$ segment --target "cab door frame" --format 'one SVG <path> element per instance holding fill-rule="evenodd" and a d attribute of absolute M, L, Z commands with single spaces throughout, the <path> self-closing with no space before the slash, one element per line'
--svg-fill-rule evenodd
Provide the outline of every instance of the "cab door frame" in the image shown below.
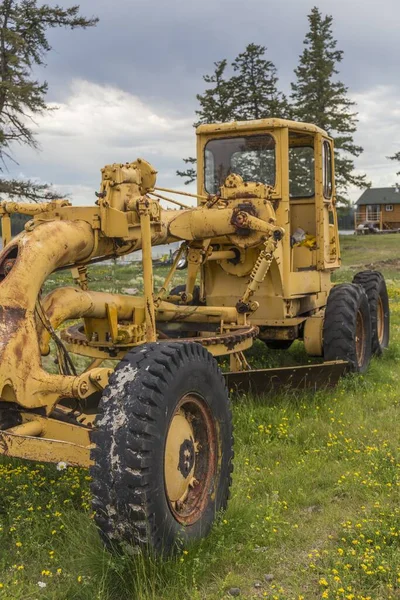
<path fill-rule="evenodd" d="M 316 220 L 317 256 L 317 269 L 321 270 L 337 268 L 340 264 L 340 256 L 339 237 L 337 217 L 334 163 L 334 152 L 332 139 L 317 132 L 315 146 L 316 150 L 315 155 L 315 198 Z"/>

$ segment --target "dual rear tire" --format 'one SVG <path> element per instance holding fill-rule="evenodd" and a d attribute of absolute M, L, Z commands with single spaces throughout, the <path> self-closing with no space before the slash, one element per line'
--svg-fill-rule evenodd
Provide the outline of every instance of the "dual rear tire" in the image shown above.
<path fill-rule="evenodd" d="M 389 342 L 389 304 L 385 281 L 381 273 L 374 271 L 364 271 L 356 275 L 351 284 L 340 284 L 333 287 L 329 295 L 325 315 L 323 331 L 323 347 L 325 360 L 344 360 L 349 363 L 350 371 L 364 373 L 368 367 L 372 355 L 381 355 Z"/>

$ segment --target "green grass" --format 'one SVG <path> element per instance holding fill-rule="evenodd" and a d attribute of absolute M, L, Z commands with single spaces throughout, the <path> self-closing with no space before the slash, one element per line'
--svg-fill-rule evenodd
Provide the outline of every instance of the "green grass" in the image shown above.
<path fill-rule="evenodd" d="M 369 269 L 381 270 L 385 275 L 387 279 L 399 279 L 400 263 L 400 234 L 385 234 L 383 235 L 349 235 L 341 236 L 340 241 L 342 256 L 342 269 L 336 273 L 336 278 L 340 280 L 349 279 L 356 272 L 360 270 Z"/>
<path fill-rule="evenodd" d="M 92 519 L 86 470 L 70 468 L 59 472 L 55 467 L 2 459 L 0 467 L 0 596 L 9 600 L 94 600 L 216 599 L 229 598 L 229 589 L 240 588 L 242 598 L 281 600 L 343 599 L 352 600 L 387 600 L 400 598 L 400 442 L 399 370 L 400 348 L 400 275 L 388 260 L 400 259 L 400 236 L 345 237 L 342 241 L 344 270 L 336 280 L 351 280 L 357 264 L 361 268 L 377 263 L 389 279 L 392 312 L 391 347 L 382 359 L 374 359 L 366 376 L 345 378 L 334 390 L 314 393 L 287 393 L 257 400 L 245 397 L 234 400 L 235 442 L 235 468 L 230 505 L 208 538 L 185 550 L 183 554 L 165 562 L 139 556 L 113 556 L 102 548 Z M 138 275 L 122 266 L 115 269 L 109 284 L 111 290 L 137 286 Z M 295 343 L 285 360 L 296 361 L 302 357 L 301 344 Z M 265 353 L 262 360 L 273 365 L 282 354 Z M 95 278 L 100 286 L 106 272 L 105 267 L 96 267 Z"/>
<path fill-rule="evenodd" d="M 141 262 L 135 262 L 128 264 L 122 264 L 118 261 L 111 261 L 108 265 L 100 264 L 94 265 L 89 268 L 88 280 L 90 289 L 94 291 L 103 291 L 115 293 L 122 293 L 126 290 L 131 290 L 124 293 L 142 293 L 143 291 L 143 279 Z M 44 294 L 52 290 L 61 285 L 73 285 L 73 280 L 69 270 L 64 270 L 54 274 L 46 281 L 44 288 Z M 154 286 L 157 291 L 163 284 L 166 276 L 169 271 L 169 267 L 156 267 L 154 270 Z M 176 271 L 174 279 L 174 285 L 179 285 L 185 281 L 186 271 Z"/>

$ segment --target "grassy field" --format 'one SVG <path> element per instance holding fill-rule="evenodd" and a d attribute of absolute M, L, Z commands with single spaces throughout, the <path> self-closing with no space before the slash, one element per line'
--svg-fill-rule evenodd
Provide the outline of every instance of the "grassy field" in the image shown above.
<path fill-rule="evenodd" d="M 336 277 L 337 281 L 350 281 L 355 272 L 364 268 L 379 268 L 388 279 L 391 302 L 391 346 L 383 358 L 374 360 L 366 376 L 345 378 L 333 391 L 285 394 L 256 400 L 245 397 L 234 399 L 235 443 L 235 470 L 230 505 L 207 539 L 185 550 L 183 554 L 166 562 L 128 556 L 113 556 L 102 549 L 92 518 L 87 471 L 71 468 L 59 471 L 54 467 L 2 459 L 0 466 L 0 597 L 12 600 L 151 600 L 218 600 L 238 594 L 238 598 L 280 600 L 344 599 L 351 600 L 379 600 L 400 599 L 400 408 L 399 404 L 400 312 L 400 235 L 345 237 L 342 241 L 344 267 Z M 129 267 L 115 267 L 106 280 L 106 267 L 97 267 L 93 272 L 91 285 L 116 290 L 141 287 L 140 274 Z M 277 363 L 283 354 L 263 351 L 264 364 Z M 302 355 L 301 345 L 296 343 L 288 353 L 289 360 L 297 361 Z"/>

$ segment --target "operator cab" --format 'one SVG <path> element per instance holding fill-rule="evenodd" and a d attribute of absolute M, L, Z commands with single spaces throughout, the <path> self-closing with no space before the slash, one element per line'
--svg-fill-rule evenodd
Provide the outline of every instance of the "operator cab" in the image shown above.
<path fill-rule="evenodd" d="M 335 268 L 339 266 L 339 247 L 334 193 L 333 142 L 324 131 L 313 125 L 278 119 L 259 120 L 199 126 L 197 130 L 198 140 L 198 195 L 218 195 L 228 176 L 233 173 L 240 176 L 245 183 L 256 182 L 272 187 L 272 200 L 277 214 L 277 224 L 285 228 L 286 233 L 284 242 L 286 253 L 290 255 L 290 271 L 295 272 Z"/>

